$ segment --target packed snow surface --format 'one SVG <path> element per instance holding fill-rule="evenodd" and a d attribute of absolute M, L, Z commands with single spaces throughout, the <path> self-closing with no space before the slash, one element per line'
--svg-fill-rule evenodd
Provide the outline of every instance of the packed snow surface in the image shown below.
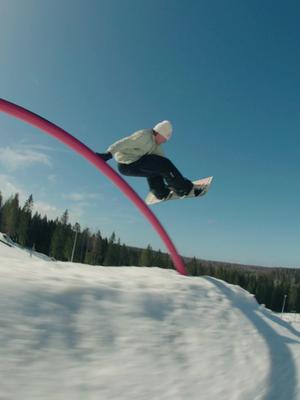
<path fill-rule="evenodd" d="M 253 296 L 239 287 L 208 277 L 183 277 L 173 271 L 156 268 L 116 267 L 100 267 L 50 261 L 35 253 L 31 254 L 12 244 L 8 245 L 2 236 L 0 250 L 0 400 L 79 400 L 83 399 L 150 400 L 291 400 L 300 399 L 299 373 L 300 369 L 300 334 L 297 327 L 258 305 Z"/>

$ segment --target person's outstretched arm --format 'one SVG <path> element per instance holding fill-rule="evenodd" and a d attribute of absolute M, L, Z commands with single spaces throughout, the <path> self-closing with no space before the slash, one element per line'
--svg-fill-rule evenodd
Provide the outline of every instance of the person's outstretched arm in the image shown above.
<path fill-rule="evenodd" d="M 112 158 L 112 154 L 109 152 L 101 153 L 97 153 L 96 151 L 96 155 L 102 159 L 102 160 L 107 161 L 111 159 Z"/>

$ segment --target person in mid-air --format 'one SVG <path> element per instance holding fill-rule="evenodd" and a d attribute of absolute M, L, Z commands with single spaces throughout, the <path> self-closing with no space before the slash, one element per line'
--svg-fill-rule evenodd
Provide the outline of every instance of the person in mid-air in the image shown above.
<path fill-rule="evenodd" d="M 147 177 L 150 190 L 158 199 L 163 200 L 168 198 L 172 190 L 179 196 L 182 197 L 187 195 L 193 190 L 198 190 L 197 195 L 201 194 L 201 189 L 194 189 L 192 182 L 183 176 L 169 159 L 164 156 L 164 152 L 161 145 L 170 139 L 172 135 L 172 124 L 168 121 L 162 121 L 156 125 L 151 129 L 142 129 L 112 144 L 105 153 L 96 153 L 102 160 L 107 161 L 114 157 L 118 164 L 118 169 L 120 173 L 127 176 L 142 177 Z"/>

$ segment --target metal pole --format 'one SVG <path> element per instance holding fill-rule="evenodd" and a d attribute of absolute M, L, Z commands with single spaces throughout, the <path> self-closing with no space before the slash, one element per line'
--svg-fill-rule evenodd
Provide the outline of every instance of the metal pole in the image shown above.
<path fill-rule="evenodd" d="M 282 305 L 281 317 L 283 314 L 286 302 L 287 295 L 284 295 L 283 306 Z"/>
<path fill-rule="evenodd" d="M 75 233 L 75 237 L 73 245 L 72 253 L 71 258 L 71 262 L 73 262 L 75 250 L 77 241 L 78 230 L 76 229 Z"/>

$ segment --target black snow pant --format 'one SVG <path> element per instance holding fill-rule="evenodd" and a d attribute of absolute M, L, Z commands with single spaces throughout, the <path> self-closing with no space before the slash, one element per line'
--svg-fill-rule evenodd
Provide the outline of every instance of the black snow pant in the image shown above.
<path fill-rule="evenodd" d="M 193 186 L 192 182 L 182 176 L 182 175 L 169 159 L 158 155 L 149 154 L 142 157 L 138 160 L 130 164 L 126 164 L 118 163 L 118 169 L 120 173 L 127 176 L 146 177 L 151 191 L 159 198 L 163 198 L 168 194 L 170 189 L 175 191 L 180 196 L 188 194 L 191 190 Z"/>

